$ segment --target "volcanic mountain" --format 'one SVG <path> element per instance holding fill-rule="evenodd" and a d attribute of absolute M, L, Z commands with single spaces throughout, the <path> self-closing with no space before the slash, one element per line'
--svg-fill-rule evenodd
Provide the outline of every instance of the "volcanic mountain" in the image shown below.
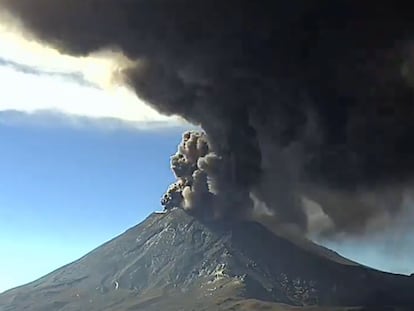
<path fill-rule="evenodd" d="M 261 225 L 253 222 L 236 222 L 230 223 L 201 221 L 178 208 L 165 213 L 154 213 L 141 223 L 91 252 L 82 258 L 51 273 L 38 280 L 0 295 L 0 311 L 59 311 L 88 310 L 92 311 L 155 310 L 273 310 L 354 310 L 413 310 L 414 302 L 414 280 L 410 277 L 385 273 L 355 264 L 330 251 L 303 241 L 297 242 L 271 232 Z"/>

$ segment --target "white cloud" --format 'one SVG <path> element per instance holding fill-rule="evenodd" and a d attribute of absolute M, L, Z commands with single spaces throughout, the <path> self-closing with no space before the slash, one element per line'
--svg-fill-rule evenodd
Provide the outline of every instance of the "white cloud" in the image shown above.
<path fill-rule="evenodd" d="M 111 51 L 98 53 L 85 57 L 75 57 L 61 54 L 57 50 L 35 41 L 19 30 L 18 26 L 7 25 L 0 23 L 0 57 L 11 60 L 17 63 L 46 71 L 67 72 L 65 73 L 78 72 L 83 74 L 86 79 L 99 85 L 105 87 L 109 87 L 112 83 L 113 73 L 124 67 L 126 67 L 132 64 L 128 59 L 118 52 Z"/>
<path fill-rule="evenodd" d="M 178 117 L 169 117 L 162 115 L 141 100 L 126 87 L 116 83 L 113 76 L 122 68 L 131 65 L 131 61 L 128 60 L 119 53 L 109 52 L 79 58 L 60 54 L 57 50 L 42 45 L 24 38 L 17 30 L 0 24 L 0 58 L 26 67 L 33 68 L 33 72 L 24 72 L 13 66 L 0 65 L 0 84 L 2 91 L 0 95 L 0 111 L 7 111 L 12 110 L 32 113 L 39 111 L 50 110 L 72 115 L 93 118 L 111 118 L 129 122 L 145 124 L 146 127 L 175 126 L 181 126 L 187 123 Z M 80 75 L 87 84 L 75 80 Z M 58 73 L 57 75 L 44 74 L 49 72 Z M 72 75 L 73 79 L 69 79 Z"/>

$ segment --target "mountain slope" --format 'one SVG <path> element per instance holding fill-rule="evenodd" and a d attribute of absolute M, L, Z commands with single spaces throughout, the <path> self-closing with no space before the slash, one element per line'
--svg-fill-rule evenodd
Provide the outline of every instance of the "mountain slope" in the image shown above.
<path fill-rule="evenodd" d="M 61 268 L 38 280 L 0 295 L 0 311 L 29 311 L 110 310 L 256 310 L 292 310 L 286 305 L 351 306 L 378 306 L 393 305 L 414 306 L 414 300 L 411 296 L 414 284 L 410 277 L 388 274 L 358 266 L 341 264 L 302 248 L 284 238 L 273 234 L 257 223 L 203 223 L 178 208 L 165 214 L 153 214 L 143 222 L 93 251 L 77 261 Z"/>

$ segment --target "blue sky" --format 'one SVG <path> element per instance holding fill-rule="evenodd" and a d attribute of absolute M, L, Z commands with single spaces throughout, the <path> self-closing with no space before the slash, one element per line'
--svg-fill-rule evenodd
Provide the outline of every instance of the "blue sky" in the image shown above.
<path fill-rule="evenodd" d="M 92 126 L 79 128 L 58 124 L 52 125 L 50 118 L 48 126 L 16 124 L 12 125 L 0 124 L 0 207 L 0 242 L 2 255 L 0 259 L 0 291 L 35 279 L 66 263 L 76 259 L 97 246 L 141 221 L 150 213 L 160 209 L 159 199 L 173 177 L 169 169 L 169 156 L 175 152 L 177 143 L 180 139 L 182 129 L 177 129 L 152 133 L 120 127 L 116 129 L 108 130 Z"/>
<path fill-rule="evenodd" d="M 60 54 L 55 50 L 25 39 L 18 34 L 11 32 L 0 23 L 0 83 L 2 90 L 0 103 L 0 292 L 34 280 L 55 269 L 76 259 L 143 220 L 151 212 L 161 209 L 159 199 L 174 177 L 169 168 L 169 157 L 175 152 L 183 130 L 191 126 L 178 118 L 160 115 L 114 78 L 113 72 L 129 63 L 123 56 L 113 53 L 76 58 Z M 383 270 L 406 273 L 414 272 L 414 239 L 411 231 L 391 232 L 373 239 L 350 240 L 326 244 L 352 259 Z"/>

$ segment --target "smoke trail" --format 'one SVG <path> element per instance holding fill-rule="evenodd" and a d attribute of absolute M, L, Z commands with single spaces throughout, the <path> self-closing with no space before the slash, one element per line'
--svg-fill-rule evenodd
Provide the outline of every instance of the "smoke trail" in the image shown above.
<path fill-rule="evenodd" d="M 395 217 L 399 214 L 401 198 L 406 188 L 410 188 L 414 173 L 414 159 L 413 50 L 412 39 L 414 24 L 409 8 L 388 2 L 372 4 L 360 1 L 318 1 L 176 0 L 87 0 L 0 0 L 1 7 L 20 19 L 25 27 L 41 40 L 47 41 L 67 53 L 82 55 L 107 48 L 119 49 L 137 64 L 124 72 L 125 81 L 133 87 L 137 94 L 165 114 L 177 114 L 202 127 L 207 134 L 213 162 L 219 162 L 220 170 L 212 170 L 211 176 L 217 173 L 226 178 L 213 178 L 208 193 L 231 193 L 227 195 L 216 195 L 221 202 L 231 199 L 224 209 L 226 217 L 242 215 L 252 206 L 251 194 L 266 205 L 273 215 L 282 222 L 292 223 L 305 230 L 310 220 L 304 200 L 320 205 L 325 217 L 335 225 L 328 235 L 340 232 L 362 233 L 378 217 Z M 204 194 L 209 177 L 208 155 L 190 166 L 182 164 L 183 170 L 192 173 L 179 181 L 169 193 L 178 193 L 185 198 L 184 206 L 194 206 L 198 200 L 197 189 Z M 191 147 L 186 162 L 192 163 L 197 155 Z"/>

